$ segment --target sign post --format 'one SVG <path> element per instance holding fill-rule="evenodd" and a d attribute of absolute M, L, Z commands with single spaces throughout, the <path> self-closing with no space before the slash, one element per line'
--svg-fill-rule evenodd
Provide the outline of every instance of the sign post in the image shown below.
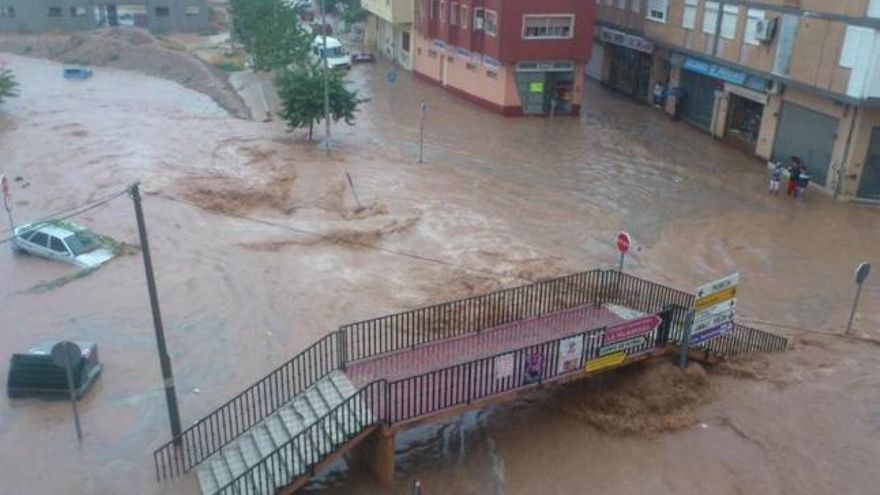
<path fill-rule="evenodd" d="M 617 247 L 620 253 L 619 271 L 623 272 L 624 262 L 624 258 L 626 253 L 629 249 L 631 244 L 631 238 L 629 234 L 625 231 L 621 231 L 617 236 Z"/>
<path fill-rule="evenodd" d="M 733 329 L 733 320 L 739 276 L 738 272 L 697 288 L 694 306 L 689 312 L 681 344 L 680 367 L 685 369 L 687 361 L 687 353 L 689 346 L 697 344 L 727 333 Z"/>
<path fill-rule="evenodd" d="M 76 395 L 73 382 L 72 369 L 82 358 L 81 350 L 78 345 L 73 342 L 67 341 L 61 341 L 54 345 L 51 352 L 51 358 L 54 364 L 65 369 L 67 384 L 74 417 L 75 424 L 78 440 L 82 440 L 81 426 L 76 403 Z"/>
<path fill-rule="evenodd" d="M 424 124 L 427 108 L 427 102 L 422 102 L 420 106 L 419 127 L 419 158 L 418 163 L 423 163 L 423 148 Z"/>
<path fill-rule="evenodd" d="M 862 262 L 857 266 L 855 273 L 855 281 L 857 285 L 857 289 L 848 323 L 846 329 L 846 335 L 850 334 L 851 328 L 857 308 L 863 286 L 870 273 L 871 267 L 870 263 Z"/>

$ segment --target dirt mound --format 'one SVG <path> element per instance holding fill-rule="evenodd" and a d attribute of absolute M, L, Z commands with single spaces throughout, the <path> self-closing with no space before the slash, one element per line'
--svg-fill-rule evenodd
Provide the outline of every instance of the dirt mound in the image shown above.
<path fill-rule="evenodd" d="M 292 174 L 284 177 L 275 177 L 264 183 L 249 183 L 240 179 L 223 176 L 192 178 L 181 179 L 176 188 L 178 194 L 188 201 L 202 208 L 218 213 L 229 215 L 242 215 L 261 208 L 269 208 L 288 213 L 292 208 L 289 203 L 290 187 L 295 178 Z"/>
<path fill-rule="evenodd" d="M 30 56 L 45 58 L 69 64 L 117 68 L 134 71 L 175 81 L 186 87 L 205 94 L 233 115 L 242 118 L 250 118 L 249 110 L 228 82 L 227 76 L 196 57 L 182 51 L 182 47 L 155 37 L 147 31 L 131 28 L 111 28 L 68 35 L 53 34 L 33 35 L 18 35 L 6 34 L 0 37 L 0 50 Z"/>
<path fill-rule="evenodd" d="M 639 366 L 626 368 L 599 378 L 573 384 L 562 396 L 562 410 L 566 415 L 604 432 L 616 435 L 633 436 L 648 436 L 687 427 L 697 422 L 693 411 L 712 395 L 705 370 L 698 363 L 692 363 L 683 371 L 669 361 L 652 361 Z"/>

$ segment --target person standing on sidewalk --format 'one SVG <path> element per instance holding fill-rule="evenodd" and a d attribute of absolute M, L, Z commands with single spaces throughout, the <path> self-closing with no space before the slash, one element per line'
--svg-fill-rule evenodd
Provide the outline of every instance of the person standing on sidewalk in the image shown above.
<path fill-rule="evenodd" d="M 787 196 L 795 196 L 797 191 L 797 186 L 799 177 L 802 171 L 802 165 L 801 160 L 797 157 L 793 155 L 790 159 L 789 172 L 789 179 L 787 185 Z"/>
<path fill-rule="evenodd" d="M 784 167 L 783 167 L 782 163 L 775 163 L 772 168 L 769 175 L 769 181 L 768 192 L 771 194 L 778 195 L 782 176 Z"/>

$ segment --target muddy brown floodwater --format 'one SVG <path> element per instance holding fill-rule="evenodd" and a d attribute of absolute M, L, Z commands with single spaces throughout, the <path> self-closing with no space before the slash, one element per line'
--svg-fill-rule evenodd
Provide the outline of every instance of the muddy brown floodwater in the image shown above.
<path fill-rule="evenodd" d="M 361 110 L 357 127 L 334 126 L 338 147 L 329 160 L 299 132 L 288 133 L 281 124 L 232 119 L 209 98 L 168 81 L 104 68 L 88 81 L 64 81 L 58 64 L 4 54 L 22 83 L 22 96 L 4 103 L 0 112 L 2 172 L 22 180 L 12 182 L 16 219 L 29 219 L 96 199 L 141 179 L 162 307 L 184 422 L 193 422 L 339 324 L 536 279 L 615 263 L 612 236 L 623 227 L 635 236 L 630 271 L 685 289 L 732 271 L 742 273 L 740 313 L 746 321 L 775 326 L 794 338 L 794 349 L 784 355 L 737 360 L 722 367 L 681 372 L 662 362 L 572 387 L 542 391 L 527 399 L 400 435 L 396 494 L 420 477 L 430 493 L 474 494 L 579 493 L 874 493 L 873 468 L 880 453 L 880 416 L 878 354 L 878 283 L 869 282 L 855 326 L 860 339 L 837 337 L 848 316 L 854 265 L 877 254 L 880 220 L 877 210 L 812 194 L 802 205 L 764 194 L 764 165 L 718 144 L 705 135 L 591 85 L 585 119 L 506 119 L 486 114 L 402 73 L 392 90 L 383 83 L 384 65 L 354 68 L 351 79 L 372 100 Z M 169 436 L 140 257 L 125 255 L 87 276 L 62 284 L 53 282 L 74 272 L 70 267 L 12 253 L 0 244 L 0 346 L 5 376 L 8 355 L 46 337 L 97 340 L 106 372 L 80 404 L 85 438 L 78 446 L 66 403 L 0 399 L 0 493 L 198 493 L 192 478 L 160 485 L 154 481 L 151 452 Z M 77 217 L 77 221 L 122 241 L 137 241 L 130 202 L 124 197 Z M 341 462 L 310 485 L 315 493 L 384 494 L 366 473 Z M 426 165 L 415 164 L 418 105 L 427 101 Z M 362 210 L 345 184 L 345 171 L 352 175 Z"/>

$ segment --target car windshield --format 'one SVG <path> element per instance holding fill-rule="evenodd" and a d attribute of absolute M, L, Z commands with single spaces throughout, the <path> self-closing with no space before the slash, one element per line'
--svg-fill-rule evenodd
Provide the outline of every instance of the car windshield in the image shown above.
<path fill-rule="evenodd" d="M 98 243 L 92 238 L 79 234 L 74 234 L 63 239 L 72 252 L 75 257 L 98 248 Z"/>
<path fill-rule="evenodd" d="M 328 47 L 326 51 L 327 57 L 328 58 L 330 58 L 341 57 L 345 55 L 344 51 L 342 47 Z"/>

